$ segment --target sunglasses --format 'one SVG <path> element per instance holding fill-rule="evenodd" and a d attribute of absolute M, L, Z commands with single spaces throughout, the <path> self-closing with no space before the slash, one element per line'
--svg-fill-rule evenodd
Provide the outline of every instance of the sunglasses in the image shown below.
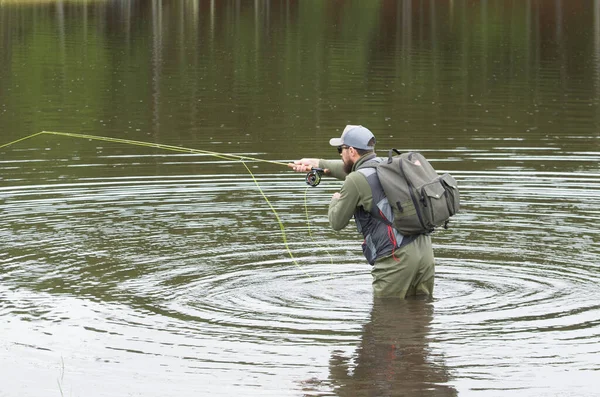
<path fill-rule="evenodd" d="M 344 149 L 348 149 L 349 147 L 350 146 L 341 145 L 337 147 L 338 154 L 342 154 L 342 153 Z"/>

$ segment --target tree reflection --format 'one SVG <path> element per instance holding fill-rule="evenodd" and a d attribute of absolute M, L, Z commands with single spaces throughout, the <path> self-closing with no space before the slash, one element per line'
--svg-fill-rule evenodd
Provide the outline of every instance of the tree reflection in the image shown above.
<path fill-rule="evenodd" d="M 429 334 L 433 311 L 433 305 L 429 302 L 418 300 L 379 299 L 374 302 L 369 323 L 365 324 L 361 343 L 354 357 L 346 357 L 335 350 L 330 359 L 330 379 L 337 396 L 457 396 L 456 390 L 448 384 L 450 377 L 443 363 L 431 355 L 429 344 Z"/>
<path fill-rule="evenodd" d="M 68 130 L 97 134 L 100 126 L 107 134 L 117 136 L 130 129 L 153 133 L 156 141 L 187 145 L 191 134 L 202 142 L 217 131 L 232 134 L 238 131 L 264 139 L 277 139 L 281 131 L 318 131 L 347 122 L 346 105 L 376 130 L 388 130 L 405 139 L 429 140 L 436 146 L 452 137 L 483 129 L 502 137 L 517 124 L 525 126 L 517 131 L 531 132 L 526 126 L 545 124 L 559 110 L 549 109 L 549 117 L 538 106 L 561 101 L 556 96 L 577 92 L 582 101 L 594 101 L 600 91 L 599 42 L 600 11 L 598 0 L 583 2 L 528 0 L 521 2 L 458 0 L 440 3 L 432 0 L 324 1 L 303 2 L 296 0 L 246 1 L 232 0 L 132 1 L 2 0 L 0 4 L 0 92 L 7 117 L 0 119 L 0 130 L 20 137 L 23 131 Z M 569 112 L 582 112 L 580 103 L 565 101 Z M 70 114 L 70 118 L 52 117 L 59 110 Z M 93 121 L 113 117 L 110 125 Z M 557 126 L 558 134 L 572 126 Z M 562 92 L 554 91 L 558 78 Z"/>

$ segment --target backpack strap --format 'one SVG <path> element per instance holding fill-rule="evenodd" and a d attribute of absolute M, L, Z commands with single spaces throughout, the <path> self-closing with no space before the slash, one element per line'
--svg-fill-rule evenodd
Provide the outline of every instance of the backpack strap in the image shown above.
<path fill-rule="evenodd" d="M 375 157 L 368 160 L 361 164 L 357 170 L 366 177 L 368 177 L 373 174 L 376 174 L 376 169 L 378 165 L 382 163 L 384 159 L 379 157 Z M 371 216 L 389 226 L 393 227 L 393 223 L 389 221 L 383 216 L 376 211 L 370 212 Z"/>
<path fill-rule="evenodd" d="M 364 168 L 375 168 L 384 160 L 381 158 L 375 156 L 377 155 L 373 155 L 373 157 L 367 159 L 356 169 L 357 171 Z"/>
<path fill-rule="evenodd" d="M 403 154 L 397 149 L 393 148 L 389 150 L 388 155 L 388 161 L 387 159 L 388 164 L 391 164 L 393 160 L 394 153 L 397 155 Z"/>

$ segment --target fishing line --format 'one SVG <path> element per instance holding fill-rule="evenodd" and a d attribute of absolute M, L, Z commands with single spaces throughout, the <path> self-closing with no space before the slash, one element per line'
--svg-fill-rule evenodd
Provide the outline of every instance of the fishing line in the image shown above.
<path fill-rule="evenodd" d="M 247 170 L 262 196 L 274 214 L 279 225 L 284 245 L 293 263 L 308 276 L 313 278 L 301 268 L 294 256 L 288 244 L 284 225 L 274 207 L 260 186 L 256 178 L 248 166 L 245 161 L 261 162 L 287 166 L 287 163 L 244 156 L 228 154 L 205 150 L 141 141 L 92 135 L 51 131 L 43 131 L 15 140 L 6 144 L 0 145 L 0 149 L 7 147 L 43 134 L 109 142 L 126 144 L 145 147 L 155 148 L 178 152 L 198 154 L 204 154 L 227 160 L 240 160 Z M 309 235 L 312 237 L 309 224 Z M 306 192 L 305 194 L 305 208 L 306 206 Z M 308 222 L 308 211 L 306 208 L 307 218 Z"/>
<path fill-rule="evenodd" d="M 307 195 L 309 190 L 312 185 L 308 186 L 305 190 L 304 197 L 304 203 L 306 219 L 308 234 L 311 239 L 314 243 L 317 243 L 315 239 L 312 234 L 310 224 L 310 219 L 308 209 L 308 199 Z M 333 266 L 333 258 L 329 251 L 325 249 L 326 252 L 330 258 L 331 263 Z"/>
<path fill-rule="evenodd" d="M 262 159 L 252 157 L 221 153 L 212 151 L 161 144 L 149 142 L 99 136 L 73 133 L 49 131 L 42 131 L 16 140 L 0 146 L 0 149 L 28 139 L 44 134 L 61 136 L 102 141 L 127 144 L 146 147 L 156 148 L 180 152 L 198 154 L 205 154 L 227 160 L 248 160 L 258 162 L 262 162 L 287 166 L 287 163 Z"/>
<path fill-rule="evenodd" d="M 0 149 L 17 143 L 34 137 L 42 134 L 46 132 L 39 132 L 34 134 L 33 134 L 16 140 L 0 146 Z"/>
<path fill-rule="evenodd" d="M 276 218 L 280 228 L 284 245 L 290 257 L 294 264 L 308 276 L 312 278 L 309 274 L 304 271 L 297 262 L 288 244 L 284 226 L 277 212 L 264 192 L 260 186 L 258 181 L 250 170 L 246 163 L 242 159 L 241 161 L 242 163 L 247 170 L 262 196 L 265 200 Z"/>

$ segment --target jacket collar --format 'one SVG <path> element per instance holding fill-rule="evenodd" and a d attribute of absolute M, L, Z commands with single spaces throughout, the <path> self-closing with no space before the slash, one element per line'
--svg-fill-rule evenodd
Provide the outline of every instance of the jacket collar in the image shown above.
<path fill-rule="evenodd" d="M 361 165 L 370 160 L 374 159 L 376 156 L 376 154 L 374 153 L 367 153 L 360 157 L 353 166 L 352 171 L 355 171 L 361 167 Z"/>

